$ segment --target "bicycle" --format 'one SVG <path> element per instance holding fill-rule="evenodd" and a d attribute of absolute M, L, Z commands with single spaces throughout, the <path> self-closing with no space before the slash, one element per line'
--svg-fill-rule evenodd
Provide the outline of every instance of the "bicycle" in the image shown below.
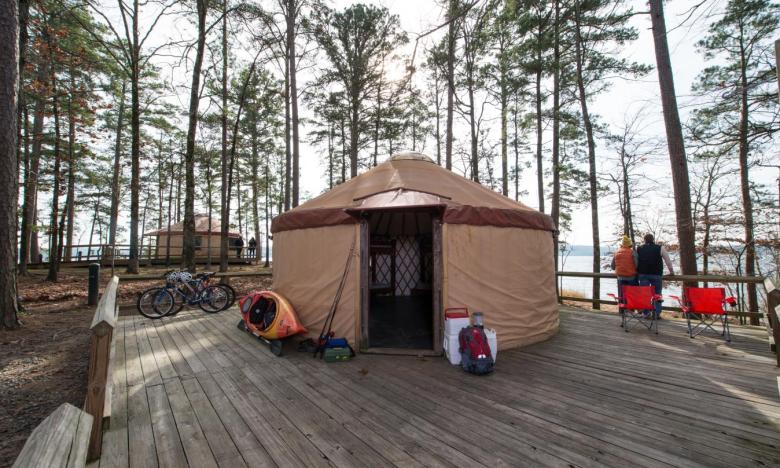
<path fill-rule="evenodd" d="M 198 275 L 194 278 L 189 272 L 173 270 L 165 273 L 166 286 L 149 288 L 140 295 L 137 302 L 138 311 L 147 318 L 156 319 L 175 314 L 181 310 L 185 304 L 196 305 L 204 311 L 210 313 L 215 313 L 228 308 L 231 304 L 231 298 L 235 299 L 235 292 L 225 285 L 209 285 L 209 280 L 215 274 L 211 272 L 205 272 Z"/>

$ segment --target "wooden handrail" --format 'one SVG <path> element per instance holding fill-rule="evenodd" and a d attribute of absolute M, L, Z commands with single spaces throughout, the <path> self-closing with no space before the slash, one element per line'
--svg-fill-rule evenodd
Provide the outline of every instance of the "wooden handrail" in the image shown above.
<path fill-rule="evenodd" d="M 756 284 L 764 282 L 764 278 L 757 276 L 712 275 L 663 275 L 663 281 L 696 282 L 731 283 L 754 283 Z M 587 272 L 565 271 L 560 271 L 555 274 L 561 277 L 576 277 L 591 278 L 616 279 L 615 273 L 599 273 Z"/>
<path fill-rule="evenodd" d="M 110 371 L 111 367 L 113 342 L 118 313 L 116 297 L 120 278 L 114 275 L 108 283 L 101 298 L 92 321 L 89 354 L 89 364 L 86 401 L 84 407 L 85 411 L 93 416 L 91 434 L 89 439 L 88 460 L 94 460 L 99 458 L 101 453 L 104 417 L 110 416 L 111 384 Z"/>
<path fill-rule="evenodd" d="M 214 276 L 218 278 L 228 277 L 226 278 L 237 277 L 268 277 L 273 275 L 270 269 L 265 271 L 252 271 L 230 272 L 217 272 Z M 141 281 L 158 280 L 163 278 L 163 275 L 159 273 L 153 274 L 123 275 L 119 277 L 120 282 Z"/>
<path fill-rule="evenodd" d="M 88 444 L 93 420 L 92 416 L 68 403 L 63 403 L 36 427 L 26 441 L 24 446 L 13 464 L 13 468 L 64 467 L 72 467 L 85 466 Z"/>

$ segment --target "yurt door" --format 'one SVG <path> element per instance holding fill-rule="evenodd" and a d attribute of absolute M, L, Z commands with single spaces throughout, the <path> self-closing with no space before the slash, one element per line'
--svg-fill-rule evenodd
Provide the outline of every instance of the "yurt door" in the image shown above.
<path fill-rule="evenodd" d="M 408 210 L 378 210 L 363 214 L 360 226 L 360 279 L 361 283 L 360 348 L 365 352 L 374 352 L 406 354 L 435 354 L 441 352 L 441 224 L 438 212 L 431 209 Z"/>

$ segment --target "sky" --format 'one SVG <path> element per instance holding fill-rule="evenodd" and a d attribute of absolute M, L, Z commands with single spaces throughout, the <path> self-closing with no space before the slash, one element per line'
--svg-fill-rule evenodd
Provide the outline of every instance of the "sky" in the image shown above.
<path fill-rule="evenodd" d="M 608 91 L 591 99 L 590 108 L 600 121 L 612 127 L 620 127 L 628 114 L 641 113 L 642 135 L 661 140 L 660 151 L 643 169 L 650 182 L 658 186 L 646 200 L 638 200 L 637 207 L 644 211 L 638 215 L 654 220 L 670 238 L 674 232 L 674 204 L 671 192 L 671 182 L 656 71 L 638 79 L 613 81 Z M 695 42 L 704 35 L 708 21 L 705 15 L 725 5 L 725 0 L 710 0 L 691 15 L 691 8 L 701 0 L 672 0 L 665 5 L 671 57 L 681 117 L 684 122 L 697 102 L 690 89 L 697 75 L 705 66 L 702 55 L 697 52 Z M 413 0 L 377 1 L 365 0 L 386 7 L 399 17 L 401 25 L 413 42 L 400 50 L 410 56 L 415 37 L 441 24 L 444 20 L 443 10 L 436 0 Z M 306 141 L 307 127 L 301 127 L 301 193 L 304 201 L 320 194 L 327 188 L 321 148 L 315 148 Z M 637 15 L 630 21 L 639 33 L 639 38 L 621 51 L 620 56 L 645 64 L 655 65 L 655 60 L 649 15 Z M 172 102 L 186 110 L 189 93 L 190 69 L 179 60 L 164 55 L 156 62 L 162 67 L 162 78 L 176 86 L 177 94 L 171 97 Z M 188 19 L 172 17 L 163 20 L 150 39 L 149 49 L 157 43 L 191 37 L 194 31 Z M 574 208 L 572 214 L 572 230 L 563 236 L 569 244 L 591 245 L 590 206 L 585 204 Z M 615 226 L 620 219 L 614 196 L 600 199 L 600 228 L 603 243 L 609 244 L 617 242 Z M 532 168 L 524 170 L 520 179 L 521 201 L 530 206 L 537 207 L 536 171 Z M 255 44 L 248 42 L 239 42 L 232 45 L 231 53 L 242 60 L 251 60 Z M 751 178 L 776 187 L 776 169 L 754 169 Z M 418 66 L 424 59 L 424 48 L 445 33 L 445 28 L 421 41 L 414 64 Z M 600 143 L 596 153 L 599 158 L 612 155 L 614 151 Z M 633 0 L 630 4 L 636 12 L 647 11 L 646 2 Z M 456 135 L 467 135 L 467 126 L 456 117 Z M 357 2 L 338 0 L 330 3 L 339 10 Z M 304 84 L 312 78 L 311 71 L 303 70 L 298 78 Z M 489 137 L 498 141 L 498 122 L 494 121 Z M 608 162 L 600 162 L 598 169 L 603 174 L 610 169 Z M 416 86 L 423 87 L 424 74 L 416 73 Z M 428 152 L 433 156 L 434 142 L 428 142 Z M 302 118 L 307 116 L 306 104 L 301 105 Z M 207 100 L 202 103 L 201 111 L 207 110 Z M 549 152 L 545 156 L 549 166 Z M 524 155 L 530 161 L 531 153 Z"/>

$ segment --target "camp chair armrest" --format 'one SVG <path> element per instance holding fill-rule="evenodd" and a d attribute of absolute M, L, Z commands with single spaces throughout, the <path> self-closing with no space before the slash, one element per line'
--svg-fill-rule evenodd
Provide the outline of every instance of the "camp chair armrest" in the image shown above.
<path fill-rule="evenodd" d="M 676 300 L 684 313 L 687 313 L 690 309 L 679 296 L 674 295 L 670 295 L 669 297 Z"/>
<path fill-rule="evenodd" d="M 621 305 L 625 303 L 625 300 L 622 298 L 614 294 L 610 293 L 606 294 L 610 297 L 611 297 L 619 304 L 617 305 Z"/>
<path fill-rule="evenodd" d="M 727 304 L 734 308 L 737 307 L 737 301 L 735 297 L 731 296 L 724 298 L 724 304 Z"/>
<path fill-rule="evenodd" d="M 663 301 L 663 296 L 658 294 L 654 294 L 652 297 L 652 300 L 655 301 Z"/>

